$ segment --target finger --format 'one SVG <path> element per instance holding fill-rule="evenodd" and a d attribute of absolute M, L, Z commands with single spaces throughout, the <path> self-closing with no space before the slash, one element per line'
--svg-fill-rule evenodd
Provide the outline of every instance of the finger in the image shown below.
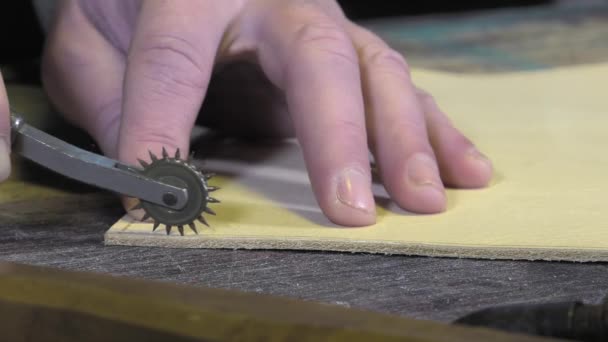
<path fill-rule="evenodd" d="M 5 180 L 9 177 L 11 170 L 10 149 L 11 151 L 10 126 L 10 115 L 9 104 L 3 79 L 0 73 L 0 182 Z"/>
<path fill-rule="evenodd" d="M 359 53 L 367 112 L 368 133 L 370 137 L 370 145 L 376 159 L 381 177 L 388 192 L 395 201 L 406 210 L 421 213 L 435 213 L 445 210 L 446 199 L 434 153 L 427 134 L 424 111 L 418 100 L 406 62 L 402 55 L 391 49 L 379 38 L 367 30 L 354 25 L 349 25 L 349 30 Z"/>
<path fill-rule="evenodd" d="M 443 111 L 439 108 L 435 100 L 429 94 L 422 90 L 418 90 L 418 97 L 420 102 L 423 106 L 426 114 L 429 136 L 438 160 L 441 176 L 445 184 L 450 186 L 462 188 L 476 188 L 486 186 L 492 177 L 493 169 L 491 161 L 480 152 L 471 141 L 458 130 L 454 126 Z"/>
<path fill-rule="evenodd" d="M 314 6 L 309 3 L 296 8 L 290 5 L 268 9 L 259 32 L 258 40 L 265 43 L 259 46 L 261 64 L 270 79 L 285 91 L 289 110 L 292 115 L 296 134 L 301 146 L 313 189 L 322 211 L 334 223 L 347 226 L 358 226 L 369 225 L 375 222 L 375 207 L 371 187 L 371 177 L 365 127 L 364 108 L 361 94 L 357 55 L 348 36 L 336 22 Z"/>
<path fill-rule="evenodd" d="M 122 161 L 135 164 L 138 159 L 150 160 L 149 151 L 160 156 L 163 146 L 172 155 L 178 148 L 183 156 L 188 154 L 190 135 L 205 94 L 214 62 L 214 58 L 222 37 L 223 30 L 226 26 L 225 16 L 215 1 L 146 1 L 142 3 L 137 25 L 128 55 L 128 62 L 125 81 L 123 113 L 119 138 L 119 156 Z"/>
<path fill-rule="evenodd" d="M 125 68 L 124 56 L 111 45 L 91 24 L 75 0 L 62 3 L 55 23 L 49 32 L 42 59 L 42 80 L 50 100 L 69 121 L 88 132 L 99 146 L 103 153 L 113 158 L 117 156 L 117 142 L 121 110 L 123 77 Z"/>

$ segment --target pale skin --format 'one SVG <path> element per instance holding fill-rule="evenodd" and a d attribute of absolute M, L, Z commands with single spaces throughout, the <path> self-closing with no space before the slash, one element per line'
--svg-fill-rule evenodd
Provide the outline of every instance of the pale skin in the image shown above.
<path fill-rule="evenodd" d="M 184 156 L 189 150 L 189 137 L 206 95 L 210 92 L 224 100 L 212 111 L 202 111 L 200 120 L 216 128 L 237 134 L 248 132 L 268 137 L 295 135 L 301 145 L 312 186 L 320 208 L 333 223 L 346 226 L 367 226 L 376 222 L 375 204 L 371 189 L 370 151 L 374 154 L 381 180 L 394 201 L 406 210 L 427 215 L 446 210 L 445 187 L 474 188 L 487 186 L 493 174 L 492 164 L 452 123 L 430 95 L 414 86 L 406 59 L 374 34 L 348 20 L 335 0 L 225 0 L 221 1 L 163 0 L 64 0 L 46 45 L 43 67 L 43 81 L 51 100 L 67 118 L 92 135 L 105 155 L 136 165 L 138 158 L 148 159 L 148 149 L 159 154 L 163 146 L 172 152 L 179 148 Z M 212 73 L 225 65 L 215 89 L 209 87 Z M 0 136 L 9 136 L 4 103 Z M 259 106 L 238 106 L 245 98 L 259 102 Z"/>

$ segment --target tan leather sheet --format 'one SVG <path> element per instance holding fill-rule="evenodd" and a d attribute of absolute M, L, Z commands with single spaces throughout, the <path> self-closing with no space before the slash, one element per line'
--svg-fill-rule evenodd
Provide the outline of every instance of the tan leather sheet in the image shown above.
<path fill-rule="evenodd" d="M 157 246 L 164 247 L 321 250 L 439 256 L 543 260 L 608 261 L 608 68 L 607 64 L 537 72 L 527 72 L 497 75 L 463 75 L 414 70 L 413 77 L 417 84 L 435 95 L 437 101 L 459 127 L 492 159 L 496 169 L 496 175 L 490 187 L 480 190 L 448 190 L 449 205 L 446 212 L 434 215 L 415 215 L 400 210 L 393 204 L 380 184 L 373 186 L 378 199 L 378 220 L 376 225 L 363 228 L 347 228 L 334 226 L 323 216 L 313 197 L 298 147 L 295 143 L 264 147 L 227 145 L 203 163 L 204 167 L 221 174 L 211 182 L 223 188 L 215 195 L 224 203 L 212 205 L 218 216 L 207 216 L 212 228 L 199 225 L 200 235 L 166 236 L 163 228 L 152 234 L 151 224 L 134 222 L 127 217 L 116 222 L 106 234 L 106 244 L 112 245 Z"/>

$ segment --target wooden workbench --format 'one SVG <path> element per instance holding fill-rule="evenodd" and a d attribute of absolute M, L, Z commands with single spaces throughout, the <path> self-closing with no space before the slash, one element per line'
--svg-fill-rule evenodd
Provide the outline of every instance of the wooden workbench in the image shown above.
<path fill-rule="evenodd" d="M 115 197 L 64 180 L 17 159 L 15 180 L 0 185 L 0 260 L 115 274 L 151 279 L 273 294 L 436 320 L 449 321 L 471 311 L 492 305 L 521 302 L 541 302 L 571 300 L 599 301 L 608 291 L 608 265 L 540 262 L 470 260 L 354 254 L 280 251 L 184 250 L 130 247 L 108 247 L 103 245 L 103 233 L 124 213 Z M 569 1 L 566 5 L 483 13 L 386 20 L 367 24 L 406 55 L 412 66 L 460 72 L 495 72 L 549 68 L 576 63 L 592 63 L 608 61 L 608 4 L 568 8 Z M 14 108 L 40 113 L 49 111 L 41 90 L 11 85 L 9 89 Z M 76 142 L 70 130 L 48 128 L 51 132 Z M 50 120 L 32 118 L 35 124 Z M 33 183 L 38 190 L 30 191 Z"/>

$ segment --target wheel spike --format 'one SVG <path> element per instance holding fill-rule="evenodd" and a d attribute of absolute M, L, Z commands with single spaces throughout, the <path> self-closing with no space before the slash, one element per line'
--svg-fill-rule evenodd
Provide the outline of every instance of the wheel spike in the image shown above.
<path fill-rule="evenodd" d="M 154 154 L 149 150 L 148 150 L 151 160 L 154 162 L 158 160 L 157 156 Z"/>
<path fill-rule="evenodd" d="M 210 228 L 207 215 L 217 215 L 215 211 L 207 206 L 211 203 L 221 203 L 218 199 L 212 197 L 210 193 L 220 189 L 218 186 L 211 186 L 205 181 L 215 176 L 215 173 L 203 171 L 203 168 L 181 159 L 182 154 L 180 149 L 175 149 L 173 154 L 167 147 L 160 147 L 157 155 L 148 149 L 151 161 L 146 158 L 138 160 L 144 169 L 144 173 L 149 173 L 156 177 L 165 176 L 164 172 L 168 175 L 175 173 L 177 177 L 187 173 L 184 177 L 187 177 L 203 187 L 200 189 L 191 189 L 199 192 L 199 196 L 203 195 L 203 202 L 199 204 L 206 204 L 196 216 L 184 217 L 180 224 L 172 224 L 157 218 L 156 207 L 150 203 L 135 197 L 138 203 L 130 210 L 143 209 L 143 221 L 151 222 L 152 230 L 155 233 L 159 227 L 164 226 L 167 236 L 180 234 L 182 237 L 192 233 L 185 230 L 191 230 L 198 235 L 199 229 L 203 229 L 196 220 Z M 162 167 L 164 171 L 159 175 L 155 174 L 151 168 Z M 162 217 L 161 213 L 168 209 L 158 207 L 159 212 L 158 215 Z M 193 160 L 195 151 L 191 151 L 188 158 Z M 178 173 L 176 168 L 182 168 L 183 173 Z M 171 232 L 174 228 L 179 232 Z M 170 168 L 175 168 L 173 173 Z"/>
<path fill-rule="evenodd" d="M 198 217 L 198 221 L 199 221 L 208 227 L 209 227 L 209 225 L 205 218 L 201 215 Z"/>
<path fill-rule="evenodd" d="M 149 165 L 149 163 L 148 163 L 143 160 L 138 158 L 139 159 L 137 159 L 141 166 L 145 168 L 147 168 Z"/>
<path fill-rule="evenodd" d="M 129 209 L 129 211 L 137 210 L 142 209 L 143 209 L 143 205 L 141 201 L 136 204 L 136 205 Z"/>

